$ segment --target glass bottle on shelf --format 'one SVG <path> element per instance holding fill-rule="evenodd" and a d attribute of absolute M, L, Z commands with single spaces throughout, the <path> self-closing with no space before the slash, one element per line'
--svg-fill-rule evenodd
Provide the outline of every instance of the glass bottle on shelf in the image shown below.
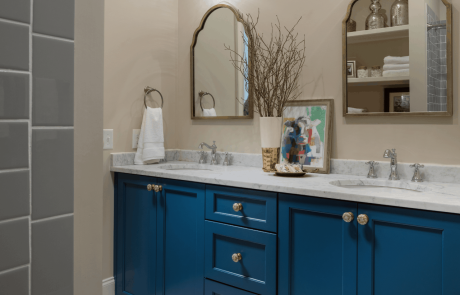
<path fill-rule="evenodd" d="M 372 3 L 369 8 L 372 12 L 371 13 L 367 18 L 365 24 L 365 29 L 367 30 L 383 28 L 385 27 L 385 20 L 384 16 L 379 13 L 379 11 L 381 8 L 380 0 L 372 0 Z"/>
<path fill-rule="evenodd" d="M 409 4 L 407 0 L 396 0 L 392 5 L 390 14 L 391 18 L 391 26 L 398 26 L 405 25 L 409 24 Z"/>

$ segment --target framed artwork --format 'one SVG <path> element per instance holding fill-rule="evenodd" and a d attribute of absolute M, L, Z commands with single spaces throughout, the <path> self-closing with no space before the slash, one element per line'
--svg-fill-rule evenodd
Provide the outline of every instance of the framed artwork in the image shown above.
<path fill-rule="evenodd" d="M 389 112 L 410 112 L 410 93 L 408 92 L 402 92 L 400 93 L 390 93 L 389 106 Z"/>
<path fill-rule="evenodd" d="M 280 157 L 280 164 L 302 164 L 304 171 L 312 173 L 323 173 L 328 174 L 330 171 L 330 164 L 332 136 L 332 124 L 334 108 L 334 103 L 333 99 L 315 99 L 311 100 L 295 101 L 288 103 L 284 112 L 283 112 Z"/>
<path fill-rule="evenodd" d="M 355 78 L 357 77 L 356 66 L 356 61 L 347 61 L 347 77 L 350 78 Z"/>
<path fill-rule="evenodd" d="M 392 88 L 384 88 L 384 112 L 394 112 L 394 107 L 392 108 L 391 106 L 393 105 L 393 101 L 391 101 L 390 96 L 392 96 L 394 97 L 396 93 L 408 93 L 410 96 L 410 87 L 394 87 Z"/>

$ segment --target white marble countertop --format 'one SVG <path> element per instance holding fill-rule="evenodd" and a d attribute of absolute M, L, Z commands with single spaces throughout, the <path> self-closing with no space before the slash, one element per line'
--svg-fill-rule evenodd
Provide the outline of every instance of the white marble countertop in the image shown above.
<path fill-rule="evenodd" d="M 261 168 L 237 166 L 213 166 L 206 164 L 199 165 L 195 163 L 179 161 L 174 161 L 161 164 L 151 165 L 138 165 L 116 166 L 111 167 L 111 171 L 132 174 L 173 179 L 219 185 L 300 195 L 375 204 L 460 214 L 460 184 L 426 182 L 418 184 L 406 180 L 396 181 L 390 181 L 383 179 L 371 180 L 361 176 L 334 174 L 323 175 L 319 174 L 309 174 L 300 178 L 279 177 L 272 173 L 264 173 Z M 167 170 L 181 168 L 183 170 Z M 209 170 L 196 170 L 196 168 Z"/>

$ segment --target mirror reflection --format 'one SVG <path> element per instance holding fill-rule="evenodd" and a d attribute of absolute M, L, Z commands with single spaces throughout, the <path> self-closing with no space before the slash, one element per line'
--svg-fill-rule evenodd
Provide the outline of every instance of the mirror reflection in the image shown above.
<path fill-rule="evenodd" d="M 359 0 L 353 5 L 350 17 L 347 23 L 346 73 L 347 77 L 347 114 L 376 113 L 406 113 L 429 112 L 447 112 L 450 101 L 449 96 L 449 84 L 447 56 L 448 52 L 447 21 L 448 10 L 442 0 Z"/>
<path fill-rule="evenodd" d="M 249 98 L 248 91 L 242 74 L 232 65 L 230 51 L 226 50 L 225 46 L 235 49 L 239 54 L 247 56 L 247 47 L 243 41 L 244 33 L 244 26 L 237 18 L 232 9 L 224 7 L 213 10 L 204 21 L 204 25 L 202 29 L 198 34 L 195 46 L 194 45 L 192 54 L 193 62 L 193 88 L 192 92 L 193 110 L 193 118 L 250 118 Z"/>

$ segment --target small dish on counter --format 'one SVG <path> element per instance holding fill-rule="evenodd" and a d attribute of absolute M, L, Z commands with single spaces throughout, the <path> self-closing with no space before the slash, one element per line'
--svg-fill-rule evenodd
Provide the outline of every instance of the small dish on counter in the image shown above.
<path fill-rule="evenodd" d="M 279 176 L 288 177 L 300 177 L 305 175 L 307 173 L 305 172 L 280 172 L 276 171 L 275 174 L 275 175 Z"/>
<path fill-rule="evenodd" d="M 307 173 L 302 170 L 302 165 L 298 164 L 291 164 L 285 165 L 281 164 L 277 164 L 275 167 L 276 171 L 275 170 L 275 175 L 287 177 L 298 177 L 303 176 Z"/>

